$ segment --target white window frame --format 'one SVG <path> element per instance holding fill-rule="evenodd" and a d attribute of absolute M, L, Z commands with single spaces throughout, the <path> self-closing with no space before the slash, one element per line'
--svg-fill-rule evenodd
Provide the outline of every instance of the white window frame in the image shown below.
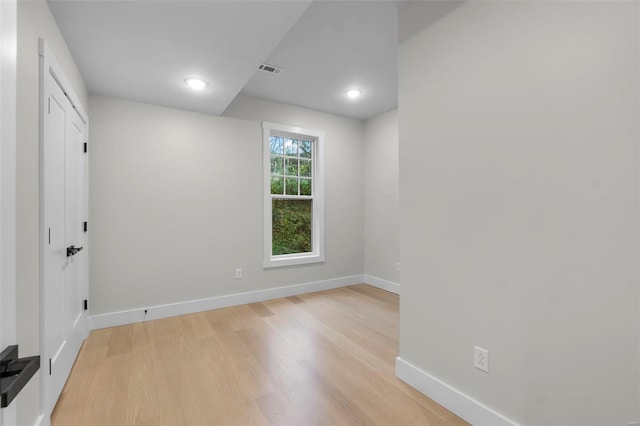
<path fill-rule="evenodd" d="M 268 268 L 325 262 L 324 238 L 324 132 L 268 122 L 263 122 L 263 186 L 264 200 L 263 204 L 264 218 L 264 254 L 263 267 Z M 312 252 L 281 255 L 272 255 L 272 204 L 271 185 L 270 138 L 272 134 L 294 137 L 298 139 L 313 140 L 312 185 L 312 237 Z"/>

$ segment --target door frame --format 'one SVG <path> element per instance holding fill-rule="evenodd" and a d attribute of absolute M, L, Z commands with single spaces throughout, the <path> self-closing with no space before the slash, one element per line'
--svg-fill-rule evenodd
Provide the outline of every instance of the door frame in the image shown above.
<path fill-rule="evenodd" d="M 0 0 L 0 168 L 0 241 L 0 351 L 8 345 L 16 343 L 16 249 L 16 95 L 17 22 L 17 7 L 16 0 Z M 0 410 L 0 426 L 16 424 L 16 408 L 14 403 L 9 406 Z"/>
<path fill-rule="evenodd" d="M 45 303 L 44 296 L 48 278 L 45 274 L 45 246 L 48 237 L 45 228 L 47 210 L 44 202 L 45 198 L 46 185 L 44 179 L 45 137 L 45 118 L 47 113 L 49 86 L 52 80 L 48 78 L 49 74 L 63 91 L 85 125 L 85 136 L 88 136 L 88 116 L 73 88 L 50 48 L 44 39 L 39 39 L 40 73 L 40 116 L 39 120 L 40 158 L 39 172 L 40 178 L 40 296 L 40 348 L 41 356 L 46 357 L 45 348 L 46 344 L 44 311 Z M 40 371 L 41 378 L 40 387 L 41 409 L 45 418 L 49 420 L 56 401 L 49 401 L 48 389 L 49 381 L 49 370 L 48 359 L 43 359 Z M 88 299 L 88 264 L 89 246 L 85 244 L 85 258 L 81 290 L 84 299 Z M 88 337 L 89 329 L 88 311 L 84 311 L 80 323 L 84 338 Z M 85 195 L 85 214 L 88 215 L 88 180 L 87 165 L 85 160 Z M 88 234 L 84 238 L 88 243 Z"/>

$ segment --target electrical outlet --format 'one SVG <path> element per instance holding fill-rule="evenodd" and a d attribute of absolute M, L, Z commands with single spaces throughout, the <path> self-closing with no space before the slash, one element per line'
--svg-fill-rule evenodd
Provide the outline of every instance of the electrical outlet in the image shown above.
<path fill-rule="evenodd" d="M 242 277 L 242 270 L 241 268 L 237 268 L 235 271 L 235 278 L 237 279 L 241 279 Z"/>
<path fill-rule="evenodd" d="M 396 271 L 399 272 L 400 272 L 400 262 L 397 262 L 396 265 Z"/>
<path fill-rule="evenodd" d="M 485 349 L 481 348 L 477 346 L 474 346 L 474 367 L 489 374 L 489 351 Z"/>

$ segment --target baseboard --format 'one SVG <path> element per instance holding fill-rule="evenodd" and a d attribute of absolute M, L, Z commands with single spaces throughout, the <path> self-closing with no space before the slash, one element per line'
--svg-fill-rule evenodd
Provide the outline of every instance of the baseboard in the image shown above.
<path fill-rule="evenodd" d="M 314 292 L 326 290 L 363 283 L 364 279 L 363 275 L 356 275 L 347 277 L 261 290 L 209 298 L 141 308 L 117 312 L 96 315 L 90 316 L 90 326 L 92 330 L 129 324 L 187 314 L 256 302 L 260 302 L 273 299 Z"/>
<path fill-rule="evenodd" d="M 50 426 L 50 422 L 48 417 L 43 414 L 41 414 L 36 420 L 34 424 L 34 426 Z"/>
<path fill-rule="evenodd" d="M 468 422 L 476 426 L 517 426 L 517 424 L 509 419 L 440 380 L 423 371 L 399 357 L 396 357 L 396 376 L 400 379 Z"/>
<path fill-rule="evenodd" d="M 389 281 L 369 275 L 364 274 L 364 283 L 399 295 L 400 293 L 400 284 Z"/>

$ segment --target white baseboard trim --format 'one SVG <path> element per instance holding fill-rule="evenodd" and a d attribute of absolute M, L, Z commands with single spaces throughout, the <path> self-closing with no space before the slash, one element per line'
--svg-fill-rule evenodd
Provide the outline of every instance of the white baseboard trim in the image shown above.
<path fill-rule="evenodd" d="M 396 294 L 400 295 L 400 284 L 382 279 L 377 277 L 364 274 L 364 283 L 390 292 Z"/>
<path fill-rule="evenodd" d="M 423 371 L 399 357 L 396 357 L 396 376 L 400 379 L 435 401 L 468 422 L 476 426 L 518 426 L 516 423 L 440 380 Z"/>
<path fill-rule="evenodd" d="M 296 295 L 326 290 L 363 283 L 364 279 L 363 275 L 352 276 L 301 284 L 234 294 L 209 298 L 141 308 L 117 312 L 96 315 L 90 316 L 90 328 L 93 330 L 141 322 L 147 320 L 152 320 L 193 313 L 233 306 L 263 301 Z"/>
<path fill-rule="evenodd" d="M 34 424 L 34 426 L 50 426 L 50 422 L 48 418 L 43 414 L 41 414 L 36 420 Z"/>

